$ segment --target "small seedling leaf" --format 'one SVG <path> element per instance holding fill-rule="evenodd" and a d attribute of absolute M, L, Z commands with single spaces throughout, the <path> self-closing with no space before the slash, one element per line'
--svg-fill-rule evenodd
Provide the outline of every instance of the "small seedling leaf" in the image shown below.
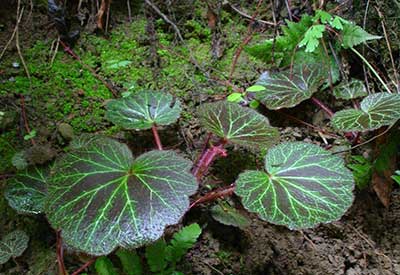
<path fill-rule="evenodd" d="M 267 148 L 276 143 L 279 138 L 279 133 L 276 128 L 269 125 L 268 119 L 254 110 L 249 108 L 242 107 L 237 104 L 223 101 L 204 104 L 200 107 L 199 113 L 199 117 L 202 124 L 207 130 L 220 137 L 228 140 L 239 145 L 257 148 Z"/>
<path fill-rule="evenodd" d="M 19 213 L 32 214 L 38 214 L 43 212 L 47 191 L 46 185 L 50 171 L 49 167 L 41 167 L 35 166 L 23 171 L 18 172 L 16 176 L 10 179 L 5 190 L 5 196 L 10 206 Z"/>
<path fill-rule="evenodd" d="M 239 227 L 239 228 L 243 228 L 247 227 L 250 223 L 250 221 L 237 210 L 229 205 L 225 204 L 223 205 L 217 204 L 211 208 L 211 213 L 213 218 L 217 221 L 225 225 Z"/>
<path fill-rule="evenodd" d="M 73 150 L 55 163 L 53 176 L 49 180 L 46 212 L 48 219 L 54 228 L 61 230 L 64 241 L 73 248 L 94 255 L 106 255 L 118 247 L 133 249 L 150 243 L 160 238 L 163 233 L 165 226 L 177 223 L 189 207 L 189 197 L 197 190 L 197 183 L 190 171 L 192 163 L 171 151 L 150 151 L 134 159 L 131 152 L 127 146 L 112 139 L 103 138 L 91 142 L 88 146 Z"/>
<path fill-rule="evenodd" d="M 348 131 L 361 131 L 372 130 L 395 123 L 400 117 L 400 94 L 380 93 L 372 94 L 363 99 L 360 105 L 360 109 L 350 109 L 339 111 L 333 117 L 331 122 L 333 127 L 339 130 Z"/>
<path fill-rule="evenodd" d="M 174 234 L 172 239 L 170 243 L 166 249 L 167 255 L 167 260 L 171 262 L 178 262 L 196 242 L 202 231 L 200 227 L 197 223 L 195 223 L 188 226 L 183 227 L 181 230 Z"/>
<path fill-rule="evenodd" d="M 16 258 L 22 255 L 22 254 L 26 249 L 28 247 L 29 237 L 24 231 L 18 230 L 16 230 L 4 236 L 0 241 L 0 265 L 5 263 L 11 258 Z"/>
<path fill-rule="evenodd" d="M 181 111 L 181 106 L 178 100 L 174 101 L 172 95 L 162 92 L 146 91 L 142 91 L 131 96 L 119 99 L 112 100 L 108 102 L 107 106 L 106 118 L 115 124 L 126 129 L 134 129 L 139 130 L 150 129 L 154 124 L 161 125 L 168 125 L 174 123 L 179 118 Z"/>
<path fill-rule="evenodd" d="M 260 85 L 254 85 L 249 87 L 245 90 L 248 92 L 257 92 L 265 90 L 265 87 Z"/>
<path fill-rule="evenodd" d="M 297 65 L 293 67 L 293 70 L 287 70 L 279 72 L 272 72 L 268 71 L 263 73 L 257 83 L 257 84 L 265 87 L 264 91 L 257 92 L 255 95 L 256 99 L 258 100 L 269 109 L 277 110 L 277 109 L 294 107 L 301 102 L 311 97 L 326 80 L 327 76 L 327 72 L 321 68 L 321 65 L 303 64 L 305 65 Z"/>
<path fill-rule="evenodd" d="M 242 198 L 243 206 L 251 212 L 256 212 L 262 219 L 275 224 L 284 225 L 292 229 L 300 229 L 314 227 L 320 223 L 325 223 L 338 220 L 352 204 L 354 183 L 352 173 L 346 168 L 342 159 L 318 146 L 302 142 L 288 142 L 277 145 L 269 150 L 265 159 L 265 171 L 246 171 L 240 174 L 236 182 L 235 193 Z"/>
<path fill-rule="evenodd" d="M 227 101 L 237 103 L 243 100 L 243 94 L 241 93 L 233 93 L 231 94 L 227 97 Z"/>
<path fill-rule="evenodd" d="M 333 95 L 338 99 L 350 100 L 351 99 L 367 96 L 368 94 L 365 86 L 363 82 L 359 80 L 355 79 L 352 80 L 346 83 L 342 83 L 335 87 L 333 91 Z"/>

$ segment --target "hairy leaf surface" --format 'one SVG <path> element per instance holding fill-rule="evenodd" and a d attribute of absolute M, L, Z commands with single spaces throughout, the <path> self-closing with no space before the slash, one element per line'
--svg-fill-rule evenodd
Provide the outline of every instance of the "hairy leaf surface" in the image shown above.
<path fill-rule="evenodd" d="M 337 86 L 333 89 L 333 95 L 338 99 L 350 100 L 355 98 L 367 96 L 368 94 L 363 82 L 359 80 L 355 79 L 352 80 L 346 83 L 342 83 Z"/>
<path fill-rule="evenodd" d="M 11 258 L 15 258 L 21 256 L 22 254 L 26 249 L 28 247 L 29 237 L 24 231 L 18 230 L 16 230 L 4 236 L 0 241 L 0 264 L 4 264 L 5 263 Z"/>
<path fill-rule="evenodd" d="M 331 122 L 334 128 L 345 131 L 359 131 L 372 130 L 395 123 L 400 117 L 400 94 L 380 93 L 372 94 L 363 99 L 360 105 L 360 109 L 348 109 L 337 112 L 333 117 Z"/>
<path fill-rule="evenodd" d="M 260 91 L 255 94 L 256 99 L 258 100 L 268 108 L 273 110 L 293 107 L 305 100 L 310 98 L 326 80 L 327 76 L 326 70 L 321 69 L 321 65 L 307 65 L 298 65 L 293 67 L 293 70 L 287 70 L 279 72 L 272 72 L 268 71 L 263 73 L 257 83 L 257 85 L 265 86 L 265 90 Z"/>
<path fill-rule="evenodd" d="M 240 174 L 236 182 L 235 193 L 242 198 L 242 202 L 245 208 L 258 214 L 262 219 L 275 224 L 285 225 L 292 229 L 298 229 L 314 227 L 320 223 L 330 222 L 339 219 L 352 204 L 354 183 L 352 173 L 346 168 L 342 159 L 315 145 L 302 142 L 290 142 L 277 145 L 269 150 L 265 159 L 265 171 L 246 171 Z"/>
<path fill-rule="evenodd" d="M 115 124 L 126 129 L 131 129 L 142 130 L 151 128 L 154 124 L 161 125 L 168 125 L 174 123 L 179 117 L 181 110 L 181 106 L 178 100 L 174 101 L 172 95 L 166 93 L 150 91 L 143 91 L 128 97 L 112 100 L 107 105 L 106 118 Z"/>
<path fill-rule="evenodd" d="M 188 208 L 189 204 L 188 196 L 192 195 L 197 189 L 197 182 L 190 172 L 191 162 L 179 156 L 174 151 L 150 151 L 134 159 L 127 146 L 111 139 L 103 139 L 91 142 L 88 146 L 72 151 L 56 162 L 53 176 L 50 181 L 46 212 L 49 220 L 53 227 L 62 230 L 62 235 L 66 243 L 77 249 L 93 255 L 104 255 L 109 253 L 119 246 L 129 249 L 139 247 L 157 240 L 163 233 L 165 226 L 177 223 Z"/>
<path fill-rule="evenodd" d="M 254 110 L 242 107 L 237 104 L 223 101 L 204 104 L 200 107 L 199 113 L 199 117 L 202 124 L 207 130 L 222 138 L 224 138 L 239 145 L 258 148 L 264 148 L 269 147 L 277 142 L 279 137 L 279 133 L 276 128 L 269 125 L 268 119 Z"/>
<path fill-rule="evenodd" d="M 5 196 L 10 206 L 11 207 L 18 212 L 29 214 L 38 214 L 43 212 L 47 191 L 46 185 L 50 171 L 49 167 L 40 167 L 36 166 L 19 172 L 8 182 L 7 187 L 5 192 Z"/>

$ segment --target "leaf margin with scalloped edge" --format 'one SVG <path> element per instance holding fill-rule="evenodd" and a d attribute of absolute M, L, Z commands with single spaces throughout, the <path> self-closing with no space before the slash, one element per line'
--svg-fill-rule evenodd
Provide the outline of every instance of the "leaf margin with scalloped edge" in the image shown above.
<path fill-rule="evenodd" d="M 168 125 L 176 122 L 179 117 L 182 110 L 180 101 L 178 99 L 174 99 L 172 95 L 168 93 L 152 91 L 141 91 L 130 96 L 111 100 L 106 105 L 106 119 L 123 128 L 130 130 L 142 130 L 149 129 L 154 125 Z"/>
<path fill-rule="evenodd" d="M 256 83 L 258 85 L 265 87 L 265 90 L 262 90 L 255 93 L 255 98 L 259 101 L 266 107 L 272 110 L 276 110 L 284 108 L 291 108 L 296 106 L 305 100 L 311 98 L 313 94 L 317 92 L 319 87 L 327 80 L 326 74 L 324 74 L 325 70 L 321 69 L 321 65 L 312 64 L 308 64 L 300 64 L 294 65 L 292 69 L 289 69 L 278 72 L 272 71 L 267 71 L 262 74 Z"/>
<path fill-rule="evenodd" d="M 312 228 L 321 223 L 325 223 L 337 220 L 344 214 L 351 205 L 354 199 L 353 193 L 354 185 L 353 174 L 345 167 L 344 160 L 316 145 L 303 142 L 285 142 L 272 147 L 265 157 L 265 171 L 248 170 L 240 174 L 236 182 L 235 194 L 241 198 L 243 206 L 249 211 L 257 213 L 260 218 L 273 224 L 284 225 L 292 229 Z M 330 199 L 336 199 L 325 203 L 330 206 L 322 210 L 322 204 L 331 192 L 329 188 L 330 184 L 336 184 L 335 190 L 344 190 Z M 324 200 L 313 192 L 318 185 L 323 186 Z M 308 193 L 308 197 L 301 193 L 288 192 L 288 187 Z M 310 191 L 303 191 L 306 184 L 312 186 L 313 182 L 317 186 Z M 318 179 L 314 176 L 323 171 L 323 181 L 327 181 L 321 184 L 322 176 Z M 329 170 L 339 167 L 340 172 L 331 171 Z M 307 214 L 309 218 L 299 215 L 301 209 L 303 214 Z M 301 163 L 303 167 L 296 170 L 296 165 Z M 307 206 L 306 202 L 314 205 L 315 209 Z M 280 193 L 284 198 L 277 199 Z M 337 207 L 335 202 L 341 202 Z M 324 162 L 326 167 L 321 167 Z M 309 160 L 313 160 L 310 165 Z M 296 186 L 296 176 L 298 181 Z M 310 215 L 314 213 L 319 215 Z M 310 196 L 314 201 L 310 200 Z"/>
<path fill-rule="evenodd" d="M 145 153 L 134 159 L 130 150 L 126 145 L 112 139 L 93 140 L 88 146 L 69 152 L 55 163 L 53 176 L 50 181 L 46 207 L 46 214 L 51 225 L 55 228 L 61 230 L 64 242 L 78 251 L 97 256 L 109 254 L 118 247 L 129 249 L 136 248 L 152 242 L 161 237 L 167 225 L 176 224 L 182 217 L 189 207 L 189 198 L 197 189 L 197 181 L 190 172 L 193 163 L 172 151 L 156 150 Z M 96 165 L 98 170 L 93 170 Z"/>
<path fill-rule="evenodd" d="M 270 126 L 268 118 L 262 115 L 256 111 L 250 108 L 241 107 L 240 105 L 225 101 L 220 101 L 218 102 L 206 103 L 200 106 L 197 113 L 201 124 L 204 128 L 216 135 L 231 142 L 245 147 L 254 148 L 268 148 L 279 141 L 279 133 L 275 127 Z"/>
<path fill-rule="evenodd" d="M 47 193 L 47 189 L 46 185 L 50 174 L 50 167 L 46 166 L 34 166 L 18 172 L 13 178 L 11 178 L 8 182 L 4 195 L 10 207 L 17 211 L 18 213 L 27 214 L 39 214 L 43 212 Z"/>
<path fill-rule="evenodd" d="M 366 88 L 364 84 L 361 80 L 355 79 L 353 79 L 348 82 L 342 83 L 333 88 L 333 94 L 336 99 L 340 99 L 347 100 L 353 99 L 366 96 L 368 95 Z"/>
<path fill-rule="evenodd" d="M 335 129 L 345 131 L 365 131 L 374 130 L 384 126 L 391 125 L 400 119 L 400 94 L 382 92 L 369 95 L 362 100 L 360 105 L 360 109 L 348 109 L 339 111 L 335 113 L 331 120 L 331 124 Z M 391 113 L 387 115 L 389 119 L 384 117 L 383 111 L 378 109 L 379 105 L 386 104 L 391 108 L 386 108 L 386 112 Z M 383 118 L 383 121 L 376 120 L 379 117 Z M 375 115 L 375 120 L 371 119 Z M 376 111 L 377 108 L 379 112 Z"/>

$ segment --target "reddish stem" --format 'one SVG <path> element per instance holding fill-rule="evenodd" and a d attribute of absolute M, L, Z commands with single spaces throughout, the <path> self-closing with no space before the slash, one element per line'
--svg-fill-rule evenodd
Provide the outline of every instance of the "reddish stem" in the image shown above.
<path fill-rule="evenodd" d="M 332 118 L 334 114 L 334 112 L 332 110 L 319 100 L 314 97 L 311 98 L 311 99 L 313 103 L 319 107 L 327 113 L 330 118 Z M 345 135 L 345 137 L 351 142 L 353 143 L 357 141 L 358 139 L 359 134 L 355 132 L 347 132 L 343 134 Z"/>
<path fill-rule="evenodd" d="M 330 118 L 333 117 L 334 113 L 331 109 L 319 100 L 317 98 L 313 97 L 311 97 L 312 102 L 326 112 Z"/>
<path fill-rule="evenodd" d="M 230 185 L 222 188 L 217 189 L 213 191 L 209 192 L 195 201 L 190 205 L 190 208 L 192 208 L 199 204 L 203 203 L 208 202 L 214 201 L 216 199 L 225 197 L 230 196 L 232 195 L 235 189 L 235 185 L 233 184 Z"/>
<path fill-rule="evenodd" d="M 192 171 L 193 175 L 197 178 L 198 181 L 200 181 L 202 177 L 207 171 L 213 162 L 218 156 L 225 157 L 227 156 L 227 152 L 224 148 L 225 143 L 226 145 L 226 140 L 221 140 L 216 146 L 212 145 L 204 151 L 203 152 L 196 164 L 193 168 Z"/>
<path fill-rule="evenodd" d="M 73 273 L 71 274 L 73 275 L 77 275 L 84 271 L 87 268 L 95 262 L 96 258 L 92 258 Z"/>
<path fill-rule="evenodd" d="M 251 18 L 247 30 L 247 35 L 242 42 L 236 51 L 232 62 L 228 83 L 230 83 L 232 79 L 233 75 L 235 71 L 236 65 L 241 54 L 245 46 L 252 40 L 254 32 L 253 24 L 255 20 L 255 18 L 258 14 L 259 13 L 259 9 L 263 1 L 264 0 L 259 0 L 257 4 L 256 9 Z"/>
<path fill-rule="evenodd" d="M 153 134 L 155 142 L 157 146 L 158 150 L 163 150 L 162 144 L 160 138 L 158 134 L 157 127 L 155 124 L 153 124 L 152 129 Z"/>
<path fill-rule="evenodd" d="M 62 275 L 67 275 L 67 274 L 64 262 L 63 251 L 63 246 L 62 242 L 61 231 L 57 231 L 56 234 L 56 249 L 57 259 L 59 270 L 59 274 Z"/>

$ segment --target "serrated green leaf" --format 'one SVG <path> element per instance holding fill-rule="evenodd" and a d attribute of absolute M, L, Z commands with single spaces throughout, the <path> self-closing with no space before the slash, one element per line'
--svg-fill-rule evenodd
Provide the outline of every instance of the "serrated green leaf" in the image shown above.
<path fill-rule="evenodd" d="M 330 23 L 331 26 L 339 30 L 343 30 L 344 26 L 344 25 L 349 24 L 351 24 L 352 23 L 338 16 L 335 16 L 333 20 Z"/>
<path fill-rule="evenodd" d="M 158 272 L 162 271 L 166 268 L 168 264 L 166 260 L 167 253 L 166 250 L 167 246 L 165 241 L 162 238 L 154 243 L 146 247 L 145 252 L 146 257 L 149 267 L 152 272 Z"/>
<path fill-rule="evenodd" d="M 319 45 L 319 39 L 323 37 L 323 34 L 325 30 L 325 26 L 323 25 L 315 25 L 310 28 L 309 28 L 305 34 L 304 38 L 300 41 L 299 46 L 300 47 L 306 46 L 306 52 L 314 52 Z"/>
<path fill-rule="evenodd" d="M 334 114 L 331 122 L 333 127 L 339 130 L 348 131 L 362 131 L 378 129 L 383 126 L 390 125 L 396 122 L 400 117 L 400 94 L 380 93 L 372 94 L 363 99 L 360 105 L 360 109 L 349 109 L 340 111 Z"/>
<path fill-rule="evenodd" d="M 266 148 L 277 142 L 279 138 L 279 133 L 276 128 L 270 126 L 267 118 L 258 113 L 254 110 L 249 108 L 245 108 L 233 103 L 222 101 L 219 102 L 203 104 L 200 108 L 198 112 L 201 124 L 209 131 L 220 137 L 239 145 L 257 148 Z"/>
<path fill-rule="evenodd" d="M 174 101 L 172 95 L 166 93 L 158 92 L 144 91 L 134 94 L 133 96 L 112 100 L 107 103 L 107 107 L 106 118 L 115 124 L 126 129 L 135 129 L 137 130 L 150 129 L 154 124 L 159 125 L 168 125 L 174 123 L 179 118 L 181 111 L 181 106 L 178 100 Z"/>
<path fill-rule="evenodd" d="M 115 269 L 113 264 L 110 259 L 105 256 L 104 256 L 97 258 L 95 264 L 95 268 L 98 275 L 118 275 Z"/>
<path fill-rule="evenodd" d="M 196 191 L 197 185 L 195 178 L 190 172 L 192 166 L 191 162 L 179 156 L 174 151 L 162 151 L 158 150 L 145 153 L 134 160 L 132 154 L 126 145 L 111 139 L 103 139 L 92 142 L 86 147 L 71 151 L 55 163 L 54 174 L 49 181 L 49 194 L 47 199 L 46 212 L 49 221 L 53 227 L 61 230 L 64 241 L 73 248 L 94 255 L 104 255 L 109 253 L 117 247 L 131 249 L 145 245 L 159 239 L 163 233 L 165 226 L 177 223 L 190 206 L 188 197 Z"/>
<path fill-rule="evenodd" d="M 329 13 L 325 11 L 321 10 L 318 10 L 315 12 L 314 21 L 319 20 L 320 20 L 320 22 L 324 24 L 329 23 L 332 19 L 332 15 Z"/>
<path fill-rule="evenodd" d="M 364 30 L 364 29 L 359 26 L 352 23 L 349 24 L 344 24 L 342 32 L 342 45 L 345 49 L 354 47 L 355 46 L 370 40 L 380 39 L 382 37 L 370 34 Z"/>
<path fill-rule="evenodd" d="M 236 182 L 235 193 L 240 197 L 245 208 L 252 212 L 256 212 L 262 219 L 272 223 L 287 226 L 291 229 L 311 228 L 319 224 L 338 220 L 352 204 L 354 183 L 352 173 L 345 167 L 344 162 L 340 157 L 333 155 L 319 146 L 302 142 L 288 142 L 277 145 L 269 150 L 265 159 L 265 171 L 246 171 L 240 174 Z"/>
<path fill-rule="evenodd" d="M 362 156 L 351 156 L 350 161 L 351 162 L 347 164 L 347 166 L 353 173 L 354 179 L 356 184 L 359 189 L 362 189 L 368 186 L 371 181 L 372 171 L 373 167 L 371 163 L 366 159 Z"/>
<path fill-rule="evenodd" d="M 241 93 L 233 93 L 231 94 L 227 97 L 227 101 L 237 103 L 243 100 L 243 94 Z"/>
<path fill-rule="evenodd" d="M 265 87 L 260 85 L 253 85 L 249 87 L 245 90 L 248 92 L 257 92 L 265 90 Z"/>
<path fill-rule="evenodd" d="M 239 228 L 243 228 L 247 227 L 250 223 L 250 221 L 237 210 L 229 205 L 225 204 L 223 205 L 217 204 L 211 208 L 211 214 L 214 219 L 219 222 L 225 225 L 239 227 Z"/>
<path fill-rule="evenodd" d="M 342 83 L 335 87 L 333 91 L 333 95 L 338 99 L 350 100 L 355 98 L 367 96 L 368 94 L 363 82 L 359 80 L 355 79 L 350 80 L 347 84 L 346 82 Z"/>
<path fill-rule="evenodd" d="M 277 109 L 293 107 L 312 96 L 324 82 L 327 78 L 327 74 L 325 70 L 321 69 L 321 65 L 305 65 L 297 65 L 293 67 L 293 70 L 287 70 L 279 72 L 272 72 L 268 71 L 263 73 L 257 82 L 257 84 L 265 87 L 266 89 L 255 94 L 256 99 L 258 100 L 269 109 L 277 110 Z"/>
<path fill-rule="evenodd" d="M 303 38 L 308 29 L 313 25 L 313 17 L 304 14 L 299 22 L 286 21 L 287 26 L 282 26 L 283 35 L 279 36 L 274 39 L 269 39 L 262 43 L 245 48 L 246 52 L 255 57 L 269 64 L 274 64 L 278 67 L 282 67 L 290 65 L 293 60 L 300 60 L 304 62 L 304 58 L 299 58 L 303 55 L 304 51 L 295 49 Z M 308 60 L 311 55 L 306 56 Z"/>
<path fill-rule="evenodd" d="M 18 172 L 17 175 L 9 180 L 5 192 L 5 196 L 10 206 L 19 213 L 32 214 L 38 214 L 43 212 L 47 191 L 46 184 L 51 170 L 47 167 L 39 167 L 35 166 L 26 170 Z"/>
<path fill-rule="evenodd" d="M 137 251 L 131 251 L 124 249 L 118 249 L 116 253 L 116 254 L 120 260 L 123 268 L 123 271 L 128 275 L 142 275 L 143 271 L 141 261 L 139 255 L 135 252 Z"/>
<path fill-rule="evenodd" d="M 177 262 L 181 260 L 181 259 L 196 242 L 202 231 L 200 227 L 197 223 L 195 223 L 188 226 L 183 227 L 182 229 L 174 234 L 172 239 L 170 243 L 166 249 L 166 259 L 171 262 Z"/>
<path fill-rule="evenodd" d="M 4 236 L 0 241 L 0 265 L 6 263 L 9 259 L 14 258 L 21 256 L 28 246 L 29 238 L 29 237 L 24 231 L 18 230 L 16 230 Z"/>

